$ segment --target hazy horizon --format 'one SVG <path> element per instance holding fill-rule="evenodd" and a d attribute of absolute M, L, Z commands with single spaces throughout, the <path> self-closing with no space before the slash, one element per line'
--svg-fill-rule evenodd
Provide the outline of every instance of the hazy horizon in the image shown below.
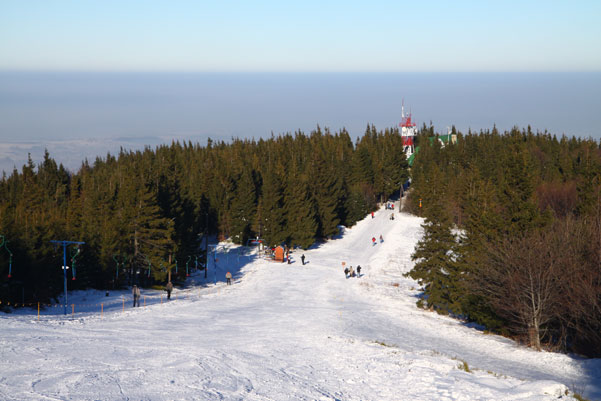
<path fill-rule="evenodd" d="M 495 125 L 500 130 L 531 126 L 534 131 L 546 131 L 556 135 L 601 139 L 601 73 L 366 73 L 234 73 L 22 72 L 0 72 L 0 170 L 11 172 L 15 165 L 19 170 L 30 152 L 35 163 L 40 161 L 45 147 L 55 160 L 75 171 L 86 157 L 91 163 L 96 157 L 118 152 L 120 147 L 133 150 L 178 140 L 197 142 L 204 146 L 208 138 L 227 141 L 233 138 L 263 138 L 299 130 L 308 133 L 318 125 L 334 132 L 346 127 L 354 140 L 363 134 L 367 124 L 374 124 L 378 130 L 399 125 L 403 98 L 406 112 L 411 111 L 418 126 L 433 124 L 439 133 L 454 125 L 462 132 L 491 129 Z"/>

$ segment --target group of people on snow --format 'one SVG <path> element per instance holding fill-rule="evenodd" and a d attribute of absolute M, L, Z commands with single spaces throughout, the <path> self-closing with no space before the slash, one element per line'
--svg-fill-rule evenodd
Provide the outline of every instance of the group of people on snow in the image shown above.
<path fill-rule="evenodd" d="M 376 239 L 375 237 L 372 237 L 372 246 L 375 246 L 377 244 Z M 384 242 L 383 236 L 381 234 L 379 237 L 379 242 L 382 243 Z"/>
<path fill-rule="evenodd" d="M 357 264 L 356 272 L 353 266 L 345 267 L 344 272 L 347 279 L 350 277 L 361 277 L 361 266 Z M 133 307 L 139 306 L 141 294 L 140 289 L 137 285 L 134 285 L 132 289 L 133 301 Z M 165 286 L 165 290 L 167 293 L 167 299 L 170 299 L 171 293 L 173 289 L 173 285 L 170 280 Z M 232 285 L 232 274 L 228 271 L 225 276 L 227 285 Z M 385 206 L 387 210 L 394 210 L 394 203 L 388 201 Z M 286 258 L 289 265 L 291 262 L 290 251 L 286 246 Z M 303 253 L 300 258 L 303 266 L 304 266 L 306 257 Z M 375 237 L 372 237 L 372 243 L 375 247 L 377 243 Z M 384 242 L 382 234 L 379 238 L 380 243 Z M 389 219 L 394 220 L 394 212 Z M 374 217 L 374 212 L 371 213 L 372 220 Z"/>
<path fill-rule="evenodd" d="M 345 276 L 348 280 L 349 277 L 360 277 L 361 275 L 361 267 L 359 264 L 357 267 L 356 273 L 355 271 L 353 267 L 354 266 L 346 267 L 345 266 L 344 273 L 345 271 Z"/>
<path fill-rule="evenodd" d="M 140 305 L 141 292 L 140 287 L 134 284 L 132 288 L 133 303 L 133 307 L 139 307 Z M 171 281 L 169 281 L 165 286 L 164 290 L 167 292 L 167 299 L 170 299 L 172 291 L 173 291 L 173 285 Z"/>

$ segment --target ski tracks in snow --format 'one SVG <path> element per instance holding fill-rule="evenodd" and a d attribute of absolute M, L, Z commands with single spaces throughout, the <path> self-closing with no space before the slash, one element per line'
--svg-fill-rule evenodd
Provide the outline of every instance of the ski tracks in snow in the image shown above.
<path fill-rule="evenodd" d="M 382 209 L 346 231 L 343 236 L 304 252 L 308 264 L 302 267 L 298 250 L 294 255 L 295 264 L 276 263 L 258 259 L 241 267 L 240 277 L 231 287 L 222 284 L 193 288 L 195 295 L 183 300 L 104 314 L 104 318 L 89 315 L 70 321 L 57 316 L 37 322 L 26 316 L 3 317 L 0 323 L 0 399 L 13 400 L 324 400 L 516 400 L 533 401 L 557 399 L 567 384 L 595 382 L 599 377 L 583 373 L 583 363 L 564 355 L 531 351 L 501 337 L 486 335 L 453 319 L 416 308 L 417 284 L 403 275 L 412 268 L 411 253 L 422 232 L 419 218 L 395 212 L 395 220 L 389 220 L 391 211 Z M 342 264 L 362 267 L 362 277 L 345 279 Z M 385 241 L 372 245 L 371 239 L 382 235 Z"/>

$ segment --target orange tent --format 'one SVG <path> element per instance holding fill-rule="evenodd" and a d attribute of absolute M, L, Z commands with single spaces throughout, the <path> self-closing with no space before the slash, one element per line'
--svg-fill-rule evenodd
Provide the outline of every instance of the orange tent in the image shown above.
<path fill-rule="evenodd" d="M 283 247 L 281 246 L 279 246 L 275 248 L 274 254 L 275 258 L 274 256 L 275 261 L 277 261 L 284 262 L 285 252 Z"/>

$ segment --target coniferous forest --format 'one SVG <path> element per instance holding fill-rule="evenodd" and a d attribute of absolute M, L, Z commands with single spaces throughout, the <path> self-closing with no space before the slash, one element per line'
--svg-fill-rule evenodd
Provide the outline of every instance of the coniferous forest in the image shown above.
<path fill-rule="evenodd" d="M 502 134 L 496 130 L 458 135 L 456 144 L 442 147 L 440 141 L 427 141 L 435 135 L 432 128 L 422 127 L 419 143 L 429 142 L 431 146 L 421 146 L 411 172 L 413 182 L 409 206 L 414 213 L 425 217 L 424 236 L 412 254 L 416 264 L 409 274 L 423 286 L 424 294 L 418 305 L 444 313 L 448 313 L 485 326 L 488 330 L 512 336 L 538 349 L 569 350 L 592 356 L 601 356 L 601 149 L 597 141 L 562 137 L 515 128 Z"/>
<path fill-rule="evenodd" d="M 338 233 L 338 225 L 351 226 L 401 188 L 410 174 L 397 128 L 378 131 L 371 125 L 355 143 L 345 129 L 335 133 L 318 128 L 307 135 L 300 132 L 255 141 L 235 139 L 228 143 L 208 141 L 207 146 L 179 142 L 140 151 L 125 151 L 83 163 L 77 172 L 68 172 L 47 154 L 39 165 L 31 162 L 0 180 L 0 267 L 1 277 L 0 299 L 25 302 L 50 300 L 62 293 L 62 252 L 50 240 L 86 241 L 78 254 L 74 247 L 69 250 L 77 265 L 77 280 L 69 283 L 69 288 L 116 288 L 136 282 L 147 286 L 186 274 L 183 266 L 192 261 L 203 265 L 206 257 L 200 243 L 206 237 L 228 238 L 241 245 L 258 236 L 271 246 L 283 243 L 304 248 Z M 438 140 L 433 127 L 422 126 L 417 141 L 420 147 L 411 170 L 412 187 L 404 209 L 424 218 L 424 236 L 414 251 L 415 268 L 407 274 L 424 286 L 420 306 L 481 324 L 488 330 L 516 338 L 536 348 L 574 351 L 590 356 L 601 356 L 601 147 L 595 140 L 560 137 L 516 128 L 502 134 L 495 129 L 465 134 L 452 131 L 458 142 L 445 146 Z M 9 258 L 13 262 L 10 280 L 8 276 Z"/>
<path fill-rule="evenodd" d="M 397 191 L 408 178 L 407 164 L 398 130 L 393 129 L 377 132 L 374 126 L 368 126 L 364 135 L 354 143 L 345 129 L 335 133 L 318 128 L 308 135 L 300 132 L 259 140 L 233 140 L 229 143 L 208 141 L 207 145 L 174 142 L 170 145 L 142 151 L 126 151 L 96 159 L 92 164 L 85 160 L 75 174 L 67 171 L 47 154 L 38 166 L 30 160 L 22 169 L 2 178 L 0 185 L 0 233 L 6 241 L 0 245 L 1 300 L 15 302 L 49 301 L 63 292 L 63 250 L 54 246 L 51 240 L 83 241 L 79 254 L 74 246 L 70 246 L 67 265 L 76 267 L 76 281 L 69 280 L 69 289 L 87 288 L 110 289 L 135 283 L 147 286 L 166 282 L 168 273 L 175 279 L 185 274 L 184 266 L 203 266 L 206 256 L 200 242 L 207 237 L 226 239 L 245 245 L 248 239 L 260 237 L 270 246 L 282 244 L 303 248 L 339 233 L 339 225 L 351 226 L 376 207 L 378 201 Z M 12 260 L 11 279 L 7 275 Z"/>

